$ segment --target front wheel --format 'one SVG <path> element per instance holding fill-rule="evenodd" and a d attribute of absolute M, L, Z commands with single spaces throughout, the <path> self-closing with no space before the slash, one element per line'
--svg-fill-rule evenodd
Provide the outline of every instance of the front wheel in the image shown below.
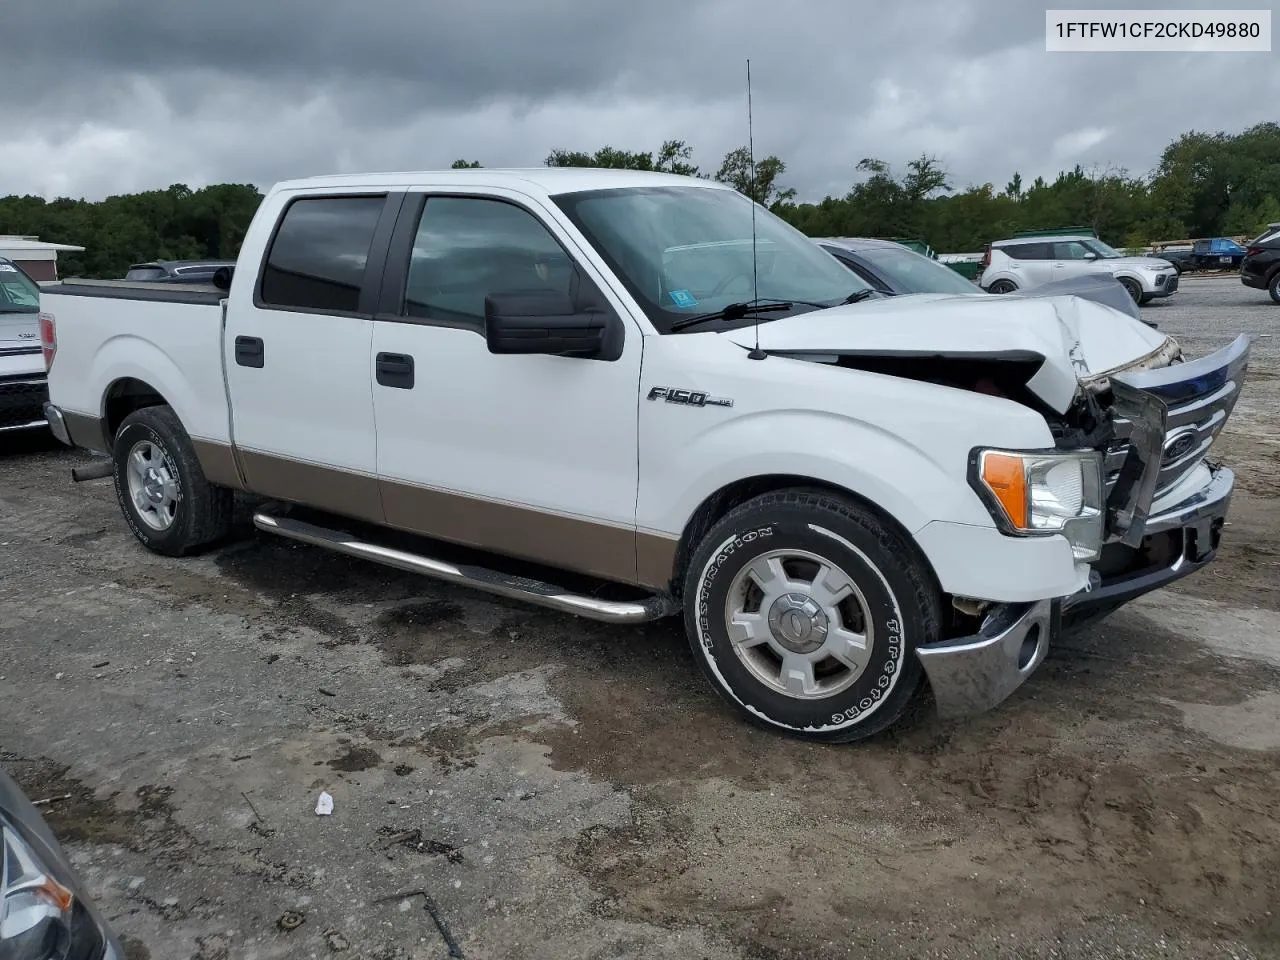
<path fill-rule="evenodd" d="M 1130 278 L 1125 277 L 1118 280 L 1132 299 L 1134 303 L 1141 305 L 1143 298 L 1143 291 L 1141 286 L 1137 281 Z"/>
<path fill-rule="evenodd" d="M 167 556 L 182 556 L 221 539 L 229 531 L 233 505 L 233 492 L 210 484 L 205 477 L 189 437 L 171 407 L 160 405 L 138 409 L 126 417 L 115 436 L 113 450 L 115 490 L 126 520 L 137 539 L 150 550 Z"/>
<path fill-rule="evenodd" d="M 705 536 L 691 560 L 684 584 L 686 630 L 697 661 L 720 694 L 751 722 L 801 738 L 834 742 L 861 739 L 885 730 L 905 711 L 923 677 L 915 647 L 939 638 L 942 605 L 937 587 L 912 546 L 867 508 L 822 491 L 795 489 L 762 495 L 734 509 Z"/>

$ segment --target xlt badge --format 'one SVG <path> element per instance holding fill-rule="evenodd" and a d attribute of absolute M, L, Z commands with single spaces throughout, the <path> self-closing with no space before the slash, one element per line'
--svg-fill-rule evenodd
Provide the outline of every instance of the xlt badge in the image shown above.
<path fill-rule="evenodd" d="M 668 403 L 672 403 L 700 407 L 710 406 L 733 407 L 733 399 L 708 396 L 705 392 L 679 388 L 671 388 L 660 386 L 650 388 L 647 399 L 652 400 L 664 399 Z"/>

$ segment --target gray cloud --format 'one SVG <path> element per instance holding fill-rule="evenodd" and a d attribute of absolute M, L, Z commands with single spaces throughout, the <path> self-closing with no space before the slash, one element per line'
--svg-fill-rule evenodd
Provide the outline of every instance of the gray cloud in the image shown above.
<path fill-rule="evenodd" d="M 704 170 L 714 171 L 725 152 L 746 141 L 744 58 L 752 57 L 757 153 L 776 153 L 789 164 L 784 180 L 808 200 L 849 189 L 858 159 L 873 155 L 899 166 L 924 151 L 941 157 L 957 187 L 992 180 L 999 188 L 1018 169 L 1026 181 L 1074 165 L 1114 164 L 1144 174 L 1171 138 L 1188 129 L 1236 130 L 1270 118 L 1280 87 L 1272 55 L 1046 54 L 1043 8 L 1017 0 L 909 0 L 891 5 L 814 0 L 788 7 L 751 0 L 649 0 L 643 4 L 577 0 L 437 2 L 414 0 L 225 0 L 219 5 L 164 2 L 63 0 L 6 5 L 0 17 L 0 191 L 95 197 L 182 182 L 194 185 L 225 180 L 259 183 L 324 172 L 435 167 L 464 155 L 491 166 L 538 164 L 552 147 L 655 149 L 665 137 L 690 141 Z"/>

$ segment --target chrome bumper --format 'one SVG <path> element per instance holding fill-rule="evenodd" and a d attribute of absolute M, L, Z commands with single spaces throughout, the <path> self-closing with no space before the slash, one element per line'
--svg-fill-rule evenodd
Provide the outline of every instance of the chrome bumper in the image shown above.
<path fill-rule="evenodd" d="M 45 418 L 53 435 L 61 442 L 67 445 L 72 445 L 68 429 L 61 410 L 54 404 L 46 402 L 43 407 Z"/>
<path fill-rule="evenodd" d="M 1234 488 L 1234 473 L 1225 467 L 1217 467 L 1209 484 L 1179 505 L 1145 520 L 1145 536 L 1152 537 L 1181 532 L 1180 548 L 1168 565 L 1106 580 L 1095 573 L 1088 588 L 1065 598 L 1018 604 L 1000 604 L 991 608 L 976 635 L 926 645 L 916 649 L 934 694 L 939 716 L 947 718 L 986 712 L 1010 696 L 1044 660 L 1050 645 L 1064 628 L 1074 628 L 1102 617 L 1131 600 L 1188 575 L 1210 563 L 1216 554 Z"/>
<path fill-rule="evenodd" d="M 978 634 L 919 647 L 917 652 L 932 688 L 939 716 L 949 718 L 983 712 L 994 707 L 1011 695 L 1044 660 L 1055 628 L 1057 601 L 1043 600 L 1031 603 L 997 605 L 986 617 Z"/>

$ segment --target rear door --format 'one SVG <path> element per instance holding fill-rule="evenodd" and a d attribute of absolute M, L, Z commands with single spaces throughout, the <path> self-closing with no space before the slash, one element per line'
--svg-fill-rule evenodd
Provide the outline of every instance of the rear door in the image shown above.
<path fill-rule="evenodd" d="M 237 458 L 248 488 L 259 494 L 312 505 L 353 517 L 381 521 L 383 514 L 376 479 L 377 462 L 371 366 L 372 317 L 389 234 L 403 194 L 373 191 L 287 194 L 271 198 L 280 207 L 257 277 L 236 277 L 228 302 L 223 347 Z"/>
<path fill-rule="evenodd" d="M 1052 245 L 1044 242 L 1026 242 L 1015 244 L 1009 244 L 1002 248 L 1006 254 L 1016 261 L 1014 268 L 1018 277 L 1025 282 L 1019 286 L 1033 287 L 1056 279 L 1052 257 Z"/>

